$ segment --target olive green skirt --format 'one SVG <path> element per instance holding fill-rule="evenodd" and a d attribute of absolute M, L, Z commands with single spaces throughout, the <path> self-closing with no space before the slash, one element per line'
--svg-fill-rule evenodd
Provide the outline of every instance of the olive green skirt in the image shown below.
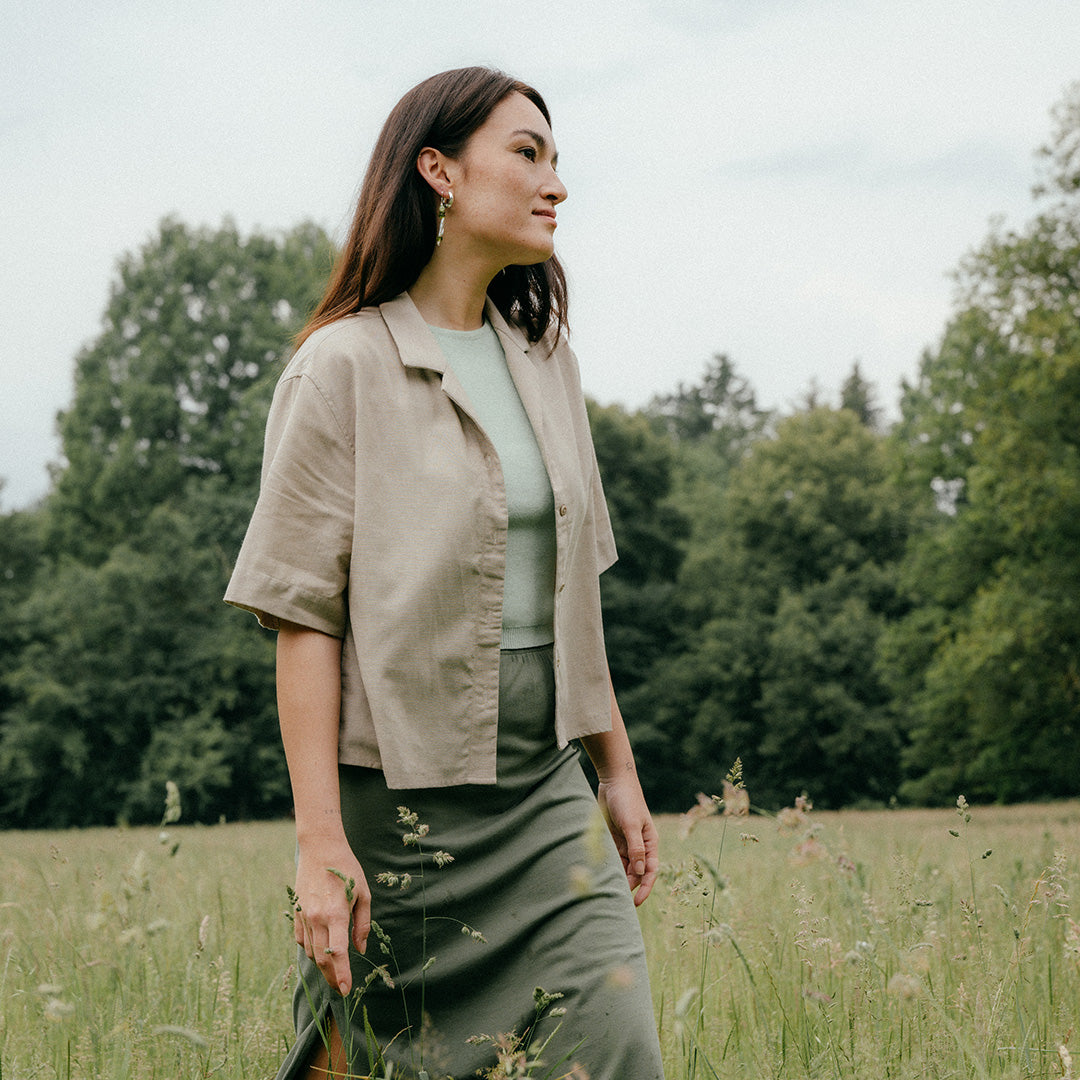
<path fill-rule="evenodd" d="M 344 766 L 340 768 L 342 810 L 347 835 L 372 890 L 372 916 L 381 933 L 372 932 L 365 957 L 351 951 L 354 992 L 344 999 L 331 989 L 301 949 L 294 1006 L 297 1040 L 278 1074 L 278 1080 L 299 1076 L 333 1013 L 355 1076 L 370 1076 L 370 1055 L 381 1054 L 397 1078 L 427 1073 L 431 1080 L 464 1080 L 497 1063 L 493 1041 L 512 1033 L 545 1062 L 536 1077 L 588 1076 L 588 1080 L 663 1080 L 640 927 L 622 868 L 574 749 L 555 748 L 552 648 L 503 651 L 500 669 L 498 784 L 388 791 L 380 771 Z M 399 821 L 399 807 L 406 807 L 428 831 L 415 843 L 403 843 L 404 834 L 425 831 Z M 537 1019 L 536 989 L 562 996 Z M 454 859 L 439 867 L 441 851 Z"/>

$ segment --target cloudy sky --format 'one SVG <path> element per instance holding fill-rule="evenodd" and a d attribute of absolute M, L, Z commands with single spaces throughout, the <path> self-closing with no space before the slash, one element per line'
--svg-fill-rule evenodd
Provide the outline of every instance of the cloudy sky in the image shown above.
<path fill-rule="evenodd" d="M 548 99 L 569 199 L 560 211 L 559 250 L 571 274 L 574 338 L 587 391 L 598 400 L 634 407 L 699 376 L 712 353 L 727 352 L 767 405 L 789 408 L 815 383 L 831 397 L 857 358 L 887 408 L 894 411 L 901 378 L 914 376 L 922 350 L 937 341 L 951 306 L 950 270 L 985 237 L 994 214 L 1018 226 L 1030 215 L 1035 149 L 1049 134 L 1049 109 L 1080 74 L 1080 2 L 1065 0 L 559 0 L 527 5 L 505 0 L 192 0 L 169 5 L 143 0 L 0 0 L 0 478 L 0 510 L 25 505 L 47 489 L 46 462 L 57 458 L 54 415 L 70 401 L 74 356 L 98 331 L 117 257 L 145 242 L 165 214 L 215 226 L 228 214 L 244 227 L 278 231 L 310 217 L 340 236 L 366 157 L 384 117 L 401 93 L 435 70 L 475 63 L 495 65 L 535 84 Z"/>

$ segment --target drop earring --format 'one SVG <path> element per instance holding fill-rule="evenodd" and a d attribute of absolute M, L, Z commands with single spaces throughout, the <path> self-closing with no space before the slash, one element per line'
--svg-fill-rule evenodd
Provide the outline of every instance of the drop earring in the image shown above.
<path fill-rule="evenodd" d="M 441 246 L 444 232 L 445 219 L 446 213 L 453 207 L 454 198 L 452 190 L 448 189 L 446 194 L 440 197 L 437 213 L 438 222 L 437 231 L 435 242 L 436 247 Z"/>

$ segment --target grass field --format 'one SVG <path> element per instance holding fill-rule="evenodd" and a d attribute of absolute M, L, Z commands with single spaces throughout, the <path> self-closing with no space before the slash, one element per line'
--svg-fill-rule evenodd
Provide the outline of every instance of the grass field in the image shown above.
<path fill-rule="evenodd" d="M 1027 807 L 824 813 L 790 810 L 779 818 L 708 816 L 684 836 L 689 820 L 662 819 L 664 880 L 641 911 L 669 1080 L 725 1078 L 949 1078 L 1078 1077 L 1080 1071 L 1080 897 L 1080 802 Z M 164 844 L 153 828 L 0 834 L 0 1080 L 43 1078 L 270 1078 L 291 1036 L 291 930 L 284 917 L 294 844 L 289 822 L 170 828 Z"/>

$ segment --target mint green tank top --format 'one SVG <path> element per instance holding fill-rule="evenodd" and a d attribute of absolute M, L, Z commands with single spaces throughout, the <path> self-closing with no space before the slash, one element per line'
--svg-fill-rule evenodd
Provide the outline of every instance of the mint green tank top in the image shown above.
<path fill-rule="evenodd" d="M 515 649 L 547 644 L 553 642 L 554 586 L 556 555 L 553 493 L 537 440 L 510 374 L 499 337 L 487 322 L 472 332 L 430 327 L 451 367 L 467 393 L 474 415 L 496 450 L 502 470 L 508 509 L 508 528 L 503 606 L 502 649 Z"/>

